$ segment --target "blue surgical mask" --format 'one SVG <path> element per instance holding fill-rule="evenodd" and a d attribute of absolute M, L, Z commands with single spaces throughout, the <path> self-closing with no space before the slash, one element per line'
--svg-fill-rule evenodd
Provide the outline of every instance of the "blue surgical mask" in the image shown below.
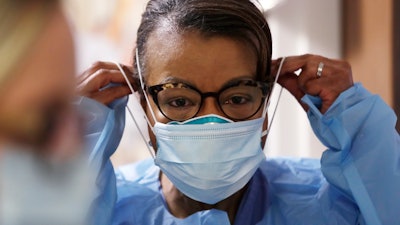
<path fill-rule="evenodd" d="M 265 157 L 260 144 L 262 129 L 264 118 L 239 122 L 233 122 L 217 115 L 209 115 L 195 118 L 179 124 L 175 122 L 168 124 L 156 123 L 153 128 L 157 141 L 158 148 L 154 163 L 159 166 L 161 170 L 182 193 L 195 200 L 209 204 L 214 204 L 232 195 L 244 187 L 251 178 Z"/>

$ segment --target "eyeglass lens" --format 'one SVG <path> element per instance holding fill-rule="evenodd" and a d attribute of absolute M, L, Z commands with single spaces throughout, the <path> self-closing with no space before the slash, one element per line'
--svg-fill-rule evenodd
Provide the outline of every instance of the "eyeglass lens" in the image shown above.
<path fill-rule="evenodd" d="M 238 85 L 226 89 L 219 93 L 217 100 L 221 110 L 231 119 L 240 120 L 246 119 L 254 115 L 260 108 L 264 98 L 262 89 L 260 87 L 245 85 Z M 157 100 L 159 108 L 165 116 L 172 120 L 182 121 L 195 117 L 202 105 L 202 94 L 192 88 L 180 86 L 178 87 L 169 87 L 162 90 L 157 93 Z"/>

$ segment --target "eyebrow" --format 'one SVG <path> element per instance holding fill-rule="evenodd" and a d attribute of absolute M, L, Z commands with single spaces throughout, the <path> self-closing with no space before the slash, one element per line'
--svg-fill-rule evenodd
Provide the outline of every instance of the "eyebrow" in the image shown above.
<path fill-rule="evenodd" d="M 192 85 L 192 83 L 186 80 L 176 77 L 172 76 L 169 76 L 165 78 L 160 82 L 164 84 L 165 83 L 183 83 Z"/>
<path fill-rule="evenodd" d="M 161 81 L 162 84 L 169 83 L 182 83 L 190 85 L 194 87 L 197 87 L 194 84 L 186 80 L 177 77 L 171 76 L 169 76 L 167 77 Z M 255 75 L 242 75 L 244 76 L 237 77 L 230 80 L 229 80 L 223 84 L 221 88 L 222 88 L 238 81 L 245 80 L 255 80 Z"/>

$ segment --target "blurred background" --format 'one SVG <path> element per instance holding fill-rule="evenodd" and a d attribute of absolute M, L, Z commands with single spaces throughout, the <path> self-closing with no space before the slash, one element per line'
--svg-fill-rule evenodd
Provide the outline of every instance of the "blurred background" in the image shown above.
<path fill-rule="evenodd" d="M 331 58 L 340 58 L 351 62 L 355 82 L 361 82 L 368 90 L 381 96 L 399 115 L 400 107 L 400 1 L 392 0 L 371 1 L 363 0 L 260 0 L 271 29 L 273 40 L 273 58 L 309 53 L 322 55 Z M 147 1 L 143 0 L 84 0 L 65 0 L 64 6 L 72 26 L 75 30 L 77 74 L 81 73 L 95 61 L 116 61 L 127 64 L 131 64 L 137 29 Z M 283 156 L 306 157 L 320 157 L 326 148 L 314 137 L 305 113 L 291 96 L 284 90 L 279 104 L 275 120 L 272 126 L 265 152 L 268 157 Z M 114 165 L 120 165 L 130 163 L 150 156 L 140 135 L 131 118 L 127 115 L 125 132 L 119 148 L 112 158 Z M 143 132 L 147 133 L 147 126 L 138 110 L 132 95 L 129 105 L 139 122 Z"/>

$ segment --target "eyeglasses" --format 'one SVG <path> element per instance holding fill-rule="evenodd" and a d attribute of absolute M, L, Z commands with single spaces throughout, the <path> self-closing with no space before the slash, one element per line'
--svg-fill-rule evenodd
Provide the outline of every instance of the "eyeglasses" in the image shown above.
<path fill-rule="evenodd" d="M 259 110 L 268 96 L 271 90 L 272 84 L 264 82 L 249 80 L 240 80 L 223 87 L 219 92 L 209 92 L 203 93 L 194 87 L 184 83 L 167 83 L 148 87 L 148 93 L 152 96 L 153 100 L 163 115 L 167 118 L 174 121 L 184 121 L 189 119 L 195 117 L 200 110 L 202 106 L 204 99 L 208 97 L 212 97 L 217 99 L 219 107 L 224 114 L 230 119 L 235 120 L 245 120 L 255 115 Z"/>

